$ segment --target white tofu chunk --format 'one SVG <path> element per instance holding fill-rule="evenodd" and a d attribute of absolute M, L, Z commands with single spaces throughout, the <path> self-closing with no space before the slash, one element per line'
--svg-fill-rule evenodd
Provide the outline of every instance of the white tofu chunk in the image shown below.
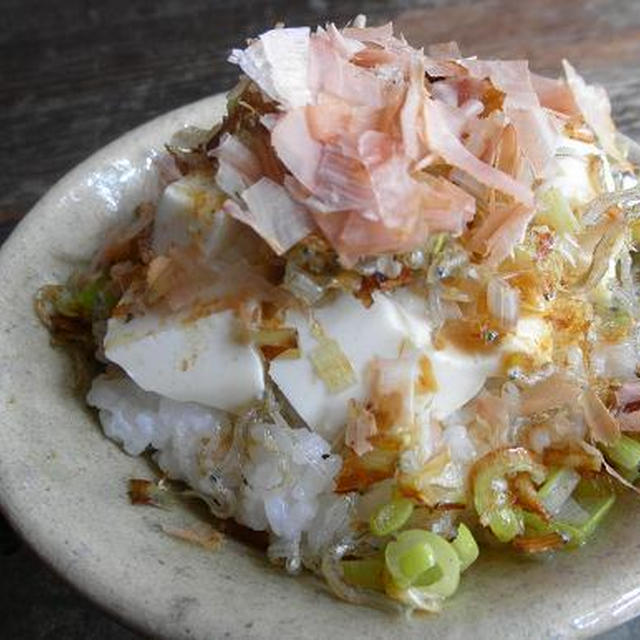
<path fill-rule="evenodd" d="M 184 313 L 161 317 L 152 313 L 128 322 L 118 318 L 110 318 L 104 345 L 107 358 L 122 367 L 141 388 L 152 391 L 178 401 L 193 402 L 235 413 L 250 403 L 262 398 L 264 390 L 264 373 L 261 357 L 252 345 L 239 343 L 234 337 L 234 315 L 232 311 L 224 311 L 186 322 Z"/>
<path fill-rule="evenodd" d="M 310 427 L 328 439 L 332 438 L 345 423 L 349 398 L 364 399 L 367 387 L 365 376 L 368 364 L 376 357 L 395 358 L 399 356 L 403 342 L 407 337 L 407 331 L 394 303 L 387 296 L 377 295 L 372 306 L 367 309 L 351 295 L 342 294 L 335 301 L 314 310 L 314 315 L 326 334 L 337 341 L 353 367 L 356 377 L 356 383 L 342 392 L 333 394 L 329 392 L 321 378 L 315 373 L 308 355 L 319 344 L 312 335 L 307 321 L 299 312 L 288 312 L 286 323 L 298 329 L 301 357 L 295 360 L 277 359 L 271 363 L 269 374 L 300 416 Z"/>
<path fill-rule="evenodd" d="M 427 354 L 431 360 L 432 370 L 438 386 L 438 391 L 434 394 L 431 404 L 432 417 L 442 421 L 460 408 L 479 393 L 489 376 L 495 374 L 499 366 L 500 358 L 499 354 L 468 354 L 453 348 L 448 347 L 440 350 L 430 350 Z"/>
<path fill-rule="evenodd" d="M 565 137 L 557 151 L 553 162 L 549 164 L 549 169 L 543 183 L 536 189 L 540 194 L 552 187 L 557 188 L 571 206 L 575 208 L 582 208 L 599 194 L 592 180 L 590 166 L 594 156 L 600 158 L 604 166 L 603 176 L 606 190 L 611 190 L 615 188 L 611 175 L 607 157 L 596 145 Z"/>
<path fill-rule="evenodd" d="M 152 248 L 157 255 L 165 254 L 173 247 L 185 247 L 195 244 L 201 249 L 204 256 L 214 259 L 244 259 L 255 254 L 261 250 L 261 240 L 248 226 L 234 219 L 219 207 L 226 198 L 209 177 L 192 174 L 170 184 L 165 188 L 157 207 L 152 240 Z"/>
<path fill-rule="evenodd" d="M 327 334 L 337 341 L 353 367 L 358 381 L 351 387 L 337 394 L 331 394 L 313 369 L 307 354 L 318 345 L 309 329 L 308 323 L 300 314 L 288 313 L 287 323 L 298 328 L 301 357 L 295 360 L 277 359 L 271 363 L 269 374 L 301 417 L 310 427 L 328 439 L 332 439 L 346 422 L 348 399 L 364 400 L 368 391 L 366 376 L 368 366 L 375 357 L 396 359 L 403 352 L 416 350 L 430 357 L 439 389 L 433 396 L 431 403 L 434 417 L 442 419 L 465 404 L 479 392 L 487 378 L 498 367 L 499 355 L 481 356 L 463 353 L 449 348 L 437 351 L 431 346 L 426 315 L 417 297 L 405 293 L 399 298 L 401 305 L 392 297 L 377 293 L 372 306 L 368 309 L 352 296 L 344 294 L 328 305 L 315 310 L 314 315 Z"/>
<path fill-rule="evenodd" d="M 496 372 L 500 357 L 496 354 L 474 354 L 466 353 L 449 346 L 440 350 L 435 350 L 431 342 L 431 329 L 427 321 L 427 306 L 425 298 L 400 288 L 393 296 L 393 300 L 397 305 L 407 327 L 407 338 L 430 359 L 433 372 L 438 388 L 430 400 L 431 416 L 441 421 L 460 408 L 475 396 L 482 388 L 488 377 Z"/>
<path fill-rule="evenodd" d="M 209 234 L 214 221 L 214 214 L 219 209 L 222 200 L 220 192 L 212 181 L 200 176 L 186 176 L 166 186 L 157 206 L 152 243 L 154 252 L 158 254 L 164 253 L 172 246 L 187 246 L 195 237 L 202 237 Z"/>

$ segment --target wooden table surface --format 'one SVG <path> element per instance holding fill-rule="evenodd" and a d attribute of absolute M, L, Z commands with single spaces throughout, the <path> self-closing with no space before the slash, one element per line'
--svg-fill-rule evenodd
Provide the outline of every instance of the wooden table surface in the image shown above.
<path fill-rule="evenodd" d="M 65 0 L 57 3 L 34 0 L 1 0 L 2 24 L 0 41 L 0 243 L 43 193 L 78 162 L 130 128 L 170 109 L 232 86 L 236 70 L 224 61 L 230 48 L 281 20 L 289 24 L 318 24 L 330 19 L 339 24 L 364 11 L 373 23 L 393 18 L 411 43 L 417 44 L 456 39 L 465 53 L 485 56 L 530 58 L 532 69 L 558 76 L 562 57 L 569 58 L 588 79 L 601 83 L 610 91 L 615 119 L 622 131 L 640 140 L 640 0 L 341 0 L 244 0 Z M 0 638 L 20 639 L 126 639 L 138 637 L 107 618 L 48 571 L 32 553 L 20 545 L 0 518 Z M 602 637 L 611 640 L 622 640 L 640 637 L 640 621 L 634 621 Z"/>

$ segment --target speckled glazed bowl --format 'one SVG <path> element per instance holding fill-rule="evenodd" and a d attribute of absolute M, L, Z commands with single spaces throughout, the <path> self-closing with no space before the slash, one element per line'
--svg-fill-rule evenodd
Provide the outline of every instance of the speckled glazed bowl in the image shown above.
<path fill-rule="evenodd" d="M 417 616 L 412 621 L 335 600 L 312 575 L 293 579 L 271 567 L 259 553 L 230 539 L 217 554 L 171 538 L 161 531 L 161 525 L 196 517 L 191 513 L 131 507 L 126 496 L 126 480 L 133 476 L 150 476 L 145 460 L 129 457 L 101 434 L 97 421 L 70 388 L 70 362 L 62 351 L 51 349 L 48 336 L 33 312 L 33 295 L 41 284 L 64 280 L 78 262 L 91 254 L 105 230 L 119 217 L 129 215 L 136 202 L 153 195 L 154 183 L 149 159 L 176 130 L 185 124 L 212 125 L 223 113 L 224 99 L 218 95 L 165 115 L 129 133 L 88 159 L 64 178 L 33 209 L 2 248 L 0 260 L 0 505 L 18 531 L 55 570 L 109 612 L 146 634 L 160 638 L 317 640 L 341 638 L 376 640 L 406 639 L 553 638 L 586 637 L 621 623 L 640 610 L 640 497 L 621 498 L 599 535 L 588 547 L 543 562 L 488 553 L 466 574 L 458 593 L 440 616 Z"/>

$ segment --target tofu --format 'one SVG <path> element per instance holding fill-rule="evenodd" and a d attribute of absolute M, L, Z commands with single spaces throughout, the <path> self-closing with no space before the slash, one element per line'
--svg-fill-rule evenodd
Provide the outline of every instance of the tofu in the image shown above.
<path fill-rule="evenodd" d="M 432 418 L 443 420 L 467 403 L 482 389 L 488 377 L 499 373 L 503 353 L 520 351 L 546 357 L 551 344 L 548 324 L 536 317 L 520 319 L 515 335 L 506 340 L 500 350 L 491 354 L 466 353 L 450 346 L 437 350 L 432 346 L 426 312 L 419 297 L 405 292 L 399 296 L 376 293 L 371 308 L 366 308 L 353 296 L 345 294 L 314 310 L 314 316 L 328 336 L 337 341 L 355 371 L 355 383 L 339 393 L 331 393 L 313 368 L 309 355 L 318 343 L 311 331 L 309 318 L 297 311 L 287 312 L 286 324 L 298 329 L 301 357 L 296 359 L 276 359 L 270 363 L 269 375 L 308 426 L 330 440 L 337 436 L 346 421 L 349 399 L 364 401 L 369 391 L 367 371 L 374 358 L 394 359 L 403 355 L 428 356 L 437 385 L 437 391 L 417 400 L 417 406 L 429 408 Z M 235 413 L 263 397 L 265 387 L 263 362 L 255 346 L 238 342 L 234 334 L 235 319 L 232 311 L 224 311 L 191 321 L 185 321 L 185 313 L 161 317 L 153 313 L 127 322 L 119 318 L 110 319 L 105 340 L 105 353 L 108 359 L 121 366 L 140 387 L 179 401 L 190 401 Z"/>
<path fill-rule="evenodd" d="M 157 207 L 152 240 L 152 247 L 156 255 L 166 254 L 173 248 L 197 246 L 205 258 L 231 261 L 242 260 L 263 250 L 262 241 L 248 226 L 233 218 L 220 208 L 225 198 L 209 177 L 200 175 L 190 175 L 182 178 L 168 185 L 163 192 Z"/>
<path fill-rule="evenodd" d="M 196 238 L 210 235 L 216 212 L 220 206 L 222 201 L 220 192 L 212 181 L 198 175 L 186 176 L 168 185 L 165 189 L 157 206 L 152 243 L 153 250 L 157 254 L 164 254 L 173 246 L 185 246 L 189 244 Z"/>
<path fill-rule="evenodd" d="M 411 341 L 419 351 L 429 358 L 438 389 L 430 398 L 430 408 L 432 417 L 438 420 L 443 420 L 460 408 L 475 396 L 482 388 L 488 377 L 497 371 L 500 359 L 499 354 L 469 354 L 449 346 L 443 349 L 437 350 L 431 344 L 431 328 L 427 320 L 427 308 L 425 298 L 402 289 L 393 294 L 393 300 L 404 320 L 408 329 L 407 339 Z"/>
<path fill-rule="evenodd" d="M 251 345 L 238 342 L 234 334 L 235 319 L 232 311 L 223 311 L 187 322 L 185 313 L 161 317 L 153 313 L 126 322 L 119 318 L 110 318 L 104 345 L 106 357 L 123 368 L 132 379 L 142 388 L 182 402 L 194 402 L 238 414 L 249 404 L 262 398 L 265 388 L 263 363 L 257 350 Z"/>
<path fill-rule="evenodd" d="M 436 351 L 431 344 L 429 326 L 423 301 L 417 296 L 404 291 L 398 298 L 379 293 L 375 294 L 373 305 L 367 309 L 351 295 L 343 294 L 331 303 L 314 311 L 314 316 L 328 335 L 339 343 L 356 373 L 356 382 L 351 387 L 337 394 L 331 394 L 313 369 L 307 354 L 318 345 L 311 333 L 307 320 L 300 313 L 288 313 L 286 323 L 298 328 L 301 357 L 295 360 L 277 359 L 270 364 L 269 375 L 304 421 L 313 429 L 329 440 L 337 436 L 346 421 L 348 400 L 352 399 L 363 401 L 368 394 L 367 369 L 375 357 L 395 359 L 404 353 L 426 354 L 430 359 L 438 385 L 438 391 L 432 395 L 430 405 L 434 418 L 443 419 L 462 406 L 478 393 L 491 373 L 498 369 L 499 355 L 484 355 L 466 354 L 451 348 Z"/>
<path fill-rule="evenodd" d="M 445 419 L 463 406 L 480 392 L 488 377 L 496 373 L 500 363 L 500 354 L 468 354 L 453 348 L 448 347 L 440 350 L 429 350 L 427 354 L 431 361 L 432 369 L 438 385 L 438 390 L 433 396 L 431 404 L 432 417 L 439 420 Z"/>
<path fill-rule="evenodd" d="M 345 423 L 349 398 L 363 399 L 367 390 L 366 378 L 367 366 L 375 357 L 396 358 L 400 355 L 403 343 L 407 336 L 407 330 L 397 308 L 387 296 L 377 294 L 373 306 L 366 308 L 351 295 L 341 294 L 337 299 L 324 306 L 314 309 L 314 316 L 328 336 L 336 340 L 352 365 L 356 378 L 355 384 L 341 392 L 333 394 L 329 392 L 323 381 L 315 372 L 308 355 L 318 344 L 311 332 L 308 320 L 298 312 L 287 312 L 286 325 L 297 327 L 301 357 L 295 360 L 277 359 L 270 363 L 269 375 L 308 426 L 328 439 L 333 438 Z"/>
<path fill-rule="evenodd" d="M 569 138 L 563 138 L 561 145 L 557 150 L 554 162 L 550 163 L 550 169 L 544 181 L 537 190 L 540 194 L 552 187 L 558 189 L 573 209 L 583 207 L 599 194 L 591 178 L 590 165 L 591 159 L 595 156 L 599 157 L 604 165 L 604 176 L 606 190 L 611 190 L 615 188 L 606 156 L 597 146 Z"/>

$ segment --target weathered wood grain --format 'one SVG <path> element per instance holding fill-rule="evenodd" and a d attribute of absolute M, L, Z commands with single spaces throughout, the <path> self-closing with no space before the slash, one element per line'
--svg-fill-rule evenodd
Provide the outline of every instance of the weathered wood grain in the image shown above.
<path fill-rule="evenodd" d="M 612 101 L 614 117 L 621 130 L 640 140 L 640 3 L 636 0 L 538 0 L 532 1 L 482 0 L 474 3 L 449 3 L 445 6 L 413 8 L 402 13 L 394 20 L 410 42 L 417 44 L 456 39 L 466 55 L 476 54 L 482 57 L 527 58 L 533 70 L 554 76 L 561 75 L 561 61 L 565 57 L 590 80 L 604 85 L 609 91 Z"/>
<path fill-rule="evenodd" d="M 510 0 L 483 0 L 471 4 L 451 3 L 447 6 L 435 8 L 427 7 L 411 9 L 401 14 L 395 22 L 411 42 L 457 39 L 465 54 L 477 54 L 483 57 L 528 58 L 532 68 L 542 72 L 559 73 L 561 58 L 568 58 L 588 72 L 606 79 L 610 69 L 622 66 L 629 71 L 636 69 L 640 58 L 640 4 L 636 2 L 621 2 L 617 0 L 540 0 L 525 2 L 514 2 Z"/>

